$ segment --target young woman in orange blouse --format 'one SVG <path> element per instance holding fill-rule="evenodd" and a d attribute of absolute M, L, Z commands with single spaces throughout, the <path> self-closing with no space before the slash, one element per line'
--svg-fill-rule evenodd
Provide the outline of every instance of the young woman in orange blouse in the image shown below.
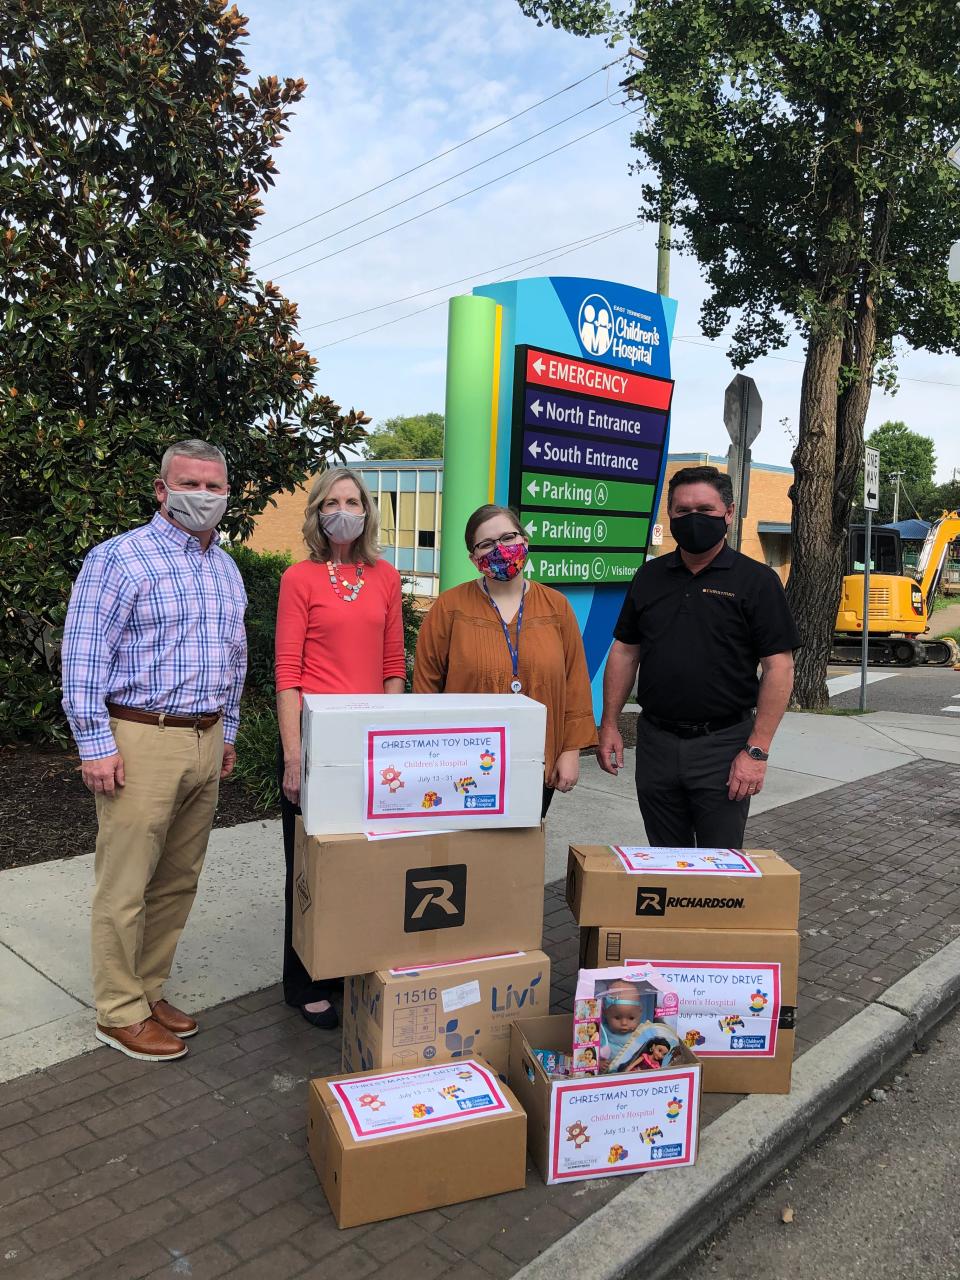
<path fill-rule="evenodd" d="M 579 751 L 597 743 L 589 679 L 581 635 L 572 609 L 565 597 L 553 588 L 525 580 L 523 570 L 527 556 L 528 540 L 516 514 L 509 508 L 490 504 L 477 509 L 467 522 L 465 533 L 466 548 L 481 577 L 443 592 L 423 620 L 416 649 L 413 687 L 414 693 L 522 693 L 544 704 L 547 710 L 543 812 L 545 816 L 555 790 L 569 792 L 579 780 Z"/>
<path fill-rule="evenodd" d="M 299 810 L 301 736 L 300 721 L 302 694 L 402 693 L 406 682 L 399 572 L 378 556 L 378 512 L 360 476 L 345 468 L 335 468 L 320 474 L 310 490 L 302 534 L 310 557 L 286 570 L 281 579 L 276 629 L 276 681 L 280 744 L 278 768 L 286 870 L 283 975 L 284 997 L 314 1025 L 332 1030 L 339 1022 L 329 998 L 333 984 L 312 981 L 291 943 L 295 820 Z"/>

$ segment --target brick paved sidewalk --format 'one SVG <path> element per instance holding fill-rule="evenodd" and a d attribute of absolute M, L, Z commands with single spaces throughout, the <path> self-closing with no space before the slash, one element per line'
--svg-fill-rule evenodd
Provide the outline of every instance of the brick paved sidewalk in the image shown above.
<path fill-rule="evenodd" d="M 624 1178 L 546 1188 L 531 1165 L 525 1191 L 366 1227 L 337 1231 L 305 1151 L 305 1080 L 339 1069 L 339 1037 L 314 1030 L 271 989 L 209 1010 L 185 1060 L 165 1066 L 137 1063 L 104 1048 L 0 1087 L 0 1280 L 144 1277 L 331 1277 L 348 1280 L 381 1271 L 393 1280 L 481 1280 L 508 1276 L 624 1187 Z M 803 1052 L 866 1005 L 875 995 L 960 933 L 960 768 L 921 761 L 769 812 L 748 827 L 748 846 L 776 848 L 802 871 L 802 948 L 798 1052 Z M 557 883 L 547 887 L 546 946 L 554 962 L 556 1007 L 569 1009 L 576 968 L 576 932 Z M 708 1094 L 702 1107 L 705 1125 L 738 1099 Z"/>

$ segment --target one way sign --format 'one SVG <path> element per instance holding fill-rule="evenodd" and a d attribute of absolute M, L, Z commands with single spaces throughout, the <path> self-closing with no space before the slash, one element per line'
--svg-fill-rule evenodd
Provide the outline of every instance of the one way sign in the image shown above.
<path fill-rule="evenodd" d="M 864 474 L 864 497 L 863 502 L 865 510 L 878 511 L 879 507 L 879 495 L 880 485 L 879 481 L 880 459 L 879 450 L 869 447 L 865 448 Z"/>

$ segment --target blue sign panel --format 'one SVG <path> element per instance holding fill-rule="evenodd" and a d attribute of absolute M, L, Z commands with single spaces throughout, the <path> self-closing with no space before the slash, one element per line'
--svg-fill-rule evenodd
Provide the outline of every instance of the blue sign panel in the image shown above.
<path fill-rule="evenodd" d="M 569 431 L 581 435 L 586 434 L 607 437 L 625 442 L 658 445 L 664 440 L 667 428 L 667 415 L 653 410 L 643 409 L 580 397 L 538 387 L 528 387 L 525 392 L 525 406 L 524 421 L 527 426 Z"/>

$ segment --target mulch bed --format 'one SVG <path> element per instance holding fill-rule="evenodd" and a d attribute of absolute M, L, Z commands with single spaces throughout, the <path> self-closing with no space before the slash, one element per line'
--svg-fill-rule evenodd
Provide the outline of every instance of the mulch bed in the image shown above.
<path fill-rule="evenodd" d="M 97 825 L 94 799 L 81 782 L 79 757 L 67 751 L 39 750 L 20 745 L 0 749 L 0 870 L 92 852 L 95 844 Z M 214 826 L 223 827 L 279 816 L 279 811 L 256 810 L 242 785 L 228 782 L 222 786 Z"/>
<path fill-rule="evenodd" d="M 94 800 L 81 781 L 79 757 L 73 752 L 51 749 L 40 750 L 21 745 L 0 748 L 0 870 L 93 852 L 98 828 Z M 237 781 L 222 785 L 214 827 L 228 827 L 247 822 L 279 817 L 279 809 L 256 810 L 245 788 Z M 636 715 L 621 716 L 620 725 L 626 747 L 635 746 Z"/>

